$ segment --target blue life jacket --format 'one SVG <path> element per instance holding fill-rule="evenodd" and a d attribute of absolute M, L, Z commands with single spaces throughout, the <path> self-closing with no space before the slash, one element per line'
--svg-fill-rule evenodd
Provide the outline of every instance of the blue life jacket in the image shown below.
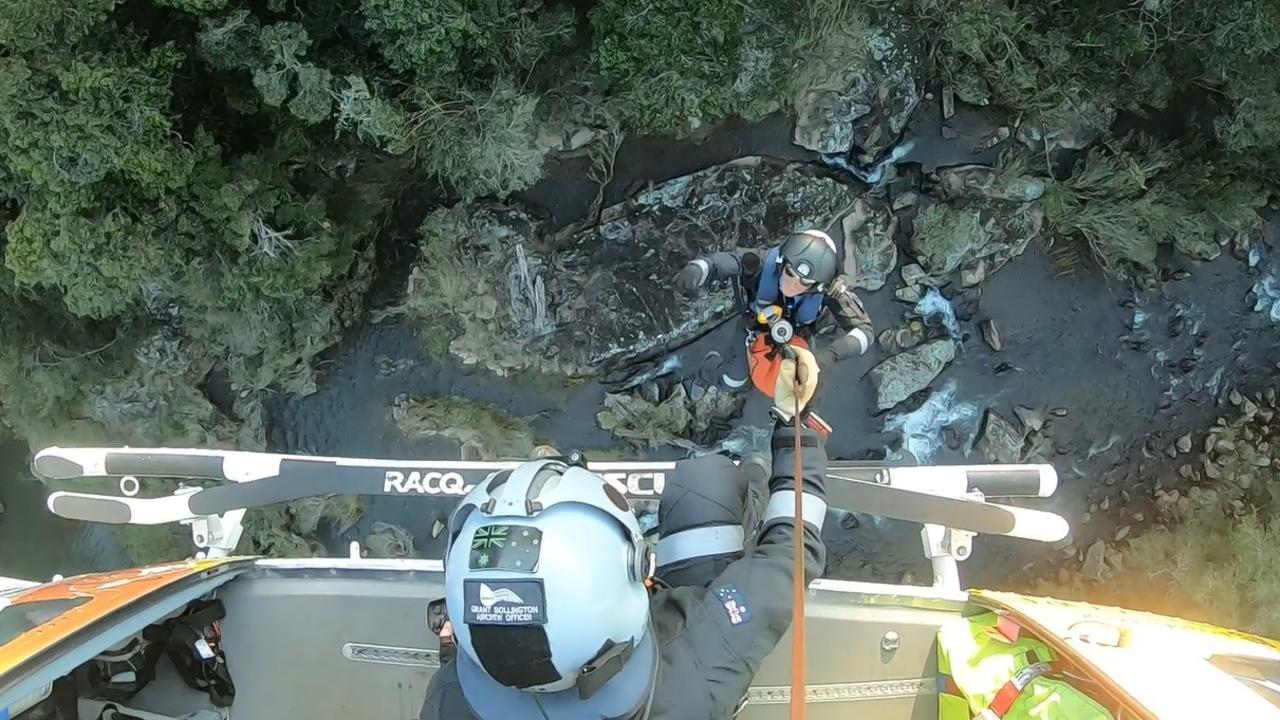
<path fill-rule="evenodd" d="M 783 266 L 778 249 L 774 247 L 766 256 L 763 262 L 752 310 L 758 310 L 771 305 L 783 306 L 784 316 L 796 326 L 811 325 L 817 321 L 824 306 L 825 294 L 818 291 L 804 293 L 790 299 L 782 294 L 780 286 Z"/>

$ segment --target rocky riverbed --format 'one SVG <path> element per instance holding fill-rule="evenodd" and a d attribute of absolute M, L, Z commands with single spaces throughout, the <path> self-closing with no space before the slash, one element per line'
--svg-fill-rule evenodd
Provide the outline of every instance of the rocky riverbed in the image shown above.
<path fill-rule="evenodd" d="M 1280 352 L 1275 286 L 1280 245 L 1269 231 L 1208 261 L 1162 255 L 1159 281 L 1140 290 L 1109 279 L 1087 260 L 1066 268 L 1043 231 L 1042 181 L 1000 155 L 1028 138 L 997 112 L 962 105 L 947 119 L 941 92 L 912 99 L 891 92 L 860 127 L 869 146 L 908 148 L 878 183 L 868 185 L 839 163 L 795 145 L 791 120 L 780 116 L 755 124 L 732 122 L 688 141 L 630 137 L 621 145 L 599 218 L 588 216 L 595 194 L 581 157 L 558 160 L 543 182 L 513 200 L 407 211 L 388 247 L 401 258 L 385 267 L 373 316 L 324 356 L 317 393 L 278 397 L 270 408 L 270 444 L 278 451 L 383 457 L 458 457 L 460 443 L 482 457 L 502 449 L 405 422 L 420 398 L 466 398 L 517 424 L 522 438 L 613 456 L 673 458 L 735 438 L 739 448 L 767 424 L 767 400 L 757 395 L 719 404 L 700 377 L 705 357 L 739 342 L 727 289 L 685 303 L 668 290 L 668 280 L 691 254 L 737 245 L 767 245 L 791 228 L 827 227 L 857 262 L 856 282 L 877 327 L 880 343 L 867 357 L 844 363 L 825 376 L 821 412 L 837 429 L 828 447 L 831 457 L 913 462 L 1051 461 L 1062 479 L 1056 498 L 1031 504 L 1064 513 L 1074 526 L 1071 544 L 1053 548 L 983 537 L 961 572 L 969 584 L 1007 586 L 1019 572 L 1077 552 L 1133 521 L 1123 508 L 1154 492 L 1145 479 L 1178 463 L 1165 448 L 1213 421 L 1221 404 L 1274 383 Z M 830 577 L 882 580 L 929 577 L 915 527 L 854 514 L 829 521 Z M 330 541 L 378 537 L 390 551 L 438 552 L 443 505 L 374 497 Z M 418 254 L 411 247 L 432 235 L 470 238 L 462 255 Z M 797 134 L 812 135 L 815 116 L 842 123 L 857 103 L 827 96 L 828 117 L 815 110 Z M 96 532 L 88 536 L 93 566 L 112 565 L 126 559 Z M 616 381 L 665 360 L 669 373 L 624 392 Z M 1070 149 L 1088 144 L 1088 127 L 1072 129 Z M 849 80 L 898 87 L 890 76 Z M 644 424 L 617 420 L 650 411 Z M 408 533 L 387 540 L 391 525 Z M 68 567 L 54 561 L 44 574 Z"/>

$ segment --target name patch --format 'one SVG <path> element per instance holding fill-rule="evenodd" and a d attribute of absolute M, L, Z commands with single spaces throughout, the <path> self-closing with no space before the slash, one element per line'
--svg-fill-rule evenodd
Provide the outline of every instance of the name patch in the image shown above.
<path fill-rule="evenodd" d="M 542 580 L 495 580 L 464 580 L 465 622 L 469 624 L 494 625 L 541 625 L 546 623 L 545 596 Z"/>

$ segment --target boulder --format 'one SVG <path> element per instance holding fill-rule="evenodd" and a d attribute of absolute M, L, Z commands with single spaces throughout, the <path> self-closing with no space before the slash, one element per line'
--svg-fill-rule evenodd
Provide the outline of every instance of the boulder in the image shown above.
<path fill-rule="evenodd" d="M 1047 144 L 1049 152 L 1059 149 L 1075 150 L 1084 149 L 1096 141 L 1101 132 L 1110 126 L 1117 116 L 1114 108 L 1091 101 L 1078 102 L 1064 101 L 1060 106 L 1044 113 L 1034 112 L 1027 115 L 1017 130 L 1017 139 L 1025 145 L 1035 150 L 1044 150 Z"/>
<path fill-rule="evenodd" d="M 934 181 L 938 193 L 943 199 L 950 200 L 965 198 L 985 198 L 1021 202 L 1032 202 L 1041 198 L 1047 187 L 1043 179 L 1021 172 L 1021 166 L 1009 165 L 999 168 L 983 165 L 962 165 L 939 170 Z"/>
<path fill-rule="evenodd" d="M 1040 233 L 1045 218 L 1039 205 L 984 199 L 965 201 L 955 206 L 935 202 L 916 217 L 910 244 L 912 254 L 930 275 L 948 274 L 987 257 L 986 276 L 992 274 L 1010 260 L 1024 252 L 1030 241 Z"/>
<path fill-rule="evenodd" d="M 797 144 L 824 154 L 843 154 L 856 146 L 861 164 L 870 163 L 897 141 L 921 98 L 920 79 L 923 68 L 923 50 L 920 36 L 905 20 L 895 18 L 889 24 L 837 39 L 817 49 L 821 55 L 810 58 L 806 74 L 819 80 L 800 93 L 796 101 L 796 124 L 792 140 Z"/>
<path fill-rule="evenodd" d="M 466 203 L 434 212 L 423 224 L 422 257 L 411 278 L 403 308 L 429 324 L 431 332 L 451 335 L 447 350 L 469 363 L 482 365 L 500 374 L 527 369 L 582 377 L 657 356 L 692 340 L 734 312 L 732 293 L 728 287 L 709 288 L 690 300 L 673 293 L 670 281 L 687 261 L 697 255 L 737 247 L 766 247 L 792 231 L 815 226 L 827 227 L 853 205 L 853 189 L 801 165 L 748 157 L 668 181 L 602 212 L 600 225 L 570 232 L 549 242 L 542 227 L 521 209 L 486 203 Z M 475 310 L 485 296 L 496 298 L 499 307 L 481 310 L 492 319 L 478 319 Z"/>
<path fill-rule="evenodd" d="M 815 88 L 804 93 L 796 104 L 796 123 L 793 136 L 795 144 L 823 154 L 847 153 L 854 141 L 853 129 L 855 121 L 871 112 L 872 108 L 867 102 L 871 97 L 871 81 L 870 72 L 862 71 L 854 74 L 847 87 L 839 90 L 824 88 Z"/>
<path fill-rule="evenodd" d="M 865 202 L 859 201 L 854 210 L 843 219 L 845 254 L 844 272 L 850 278 L 853 287 L 874 291 L 880 289 L 897 265 L 897 247 L 894 240 L 898 225 L 897 219 L 886 207 L 870 208 Z"/>
<path fill-rule="evenodd" d="M 1020 461 L 1023 442 L 1023 436 L 1014 425 L 993 410 L 987 409 L 982 431 L 977 447 L 991 463 L 1016 463 Z"/>
<path fill-rule="evenodd" d="M 876 394 L 877 410 L 888 410 L 920 390 L 928 386 L 955 357 L 955 343 L 950 339 L 939 339 L 924 344 L 905 352 L 892 356 L 870 370 L 870 379 Z"/>
<path fill-rule="evenodd" d="M 696 400 L 690 398 L 683 384 L 676 383 L 666 398 L 661 400 L 643 397 L 640 393 L 610 393 L 605 395 L 603 407 L 596 415 L 599 426 L 620 438 L 641 446 L 658 447 L 666 443 L 689 449 L 712 444 L 729 432 L 728 419 L 740 413 L 745 396 L 727 393 L 715 387 L 709 388 Z"/>
<path fill-rule="evenodd" d="M 920 80 L 924 67 L 924 57 L 922 37 L 903 16 L 890 16 L 884 26 L 870 29 L 867 35 L 867 45 L 875 65 L 873 111 L 858 119 L 854 126 L 853 141 L 860 150 L 859 159 L 864 163 L 872 161 L 897 142 L 922 97 Z"/>

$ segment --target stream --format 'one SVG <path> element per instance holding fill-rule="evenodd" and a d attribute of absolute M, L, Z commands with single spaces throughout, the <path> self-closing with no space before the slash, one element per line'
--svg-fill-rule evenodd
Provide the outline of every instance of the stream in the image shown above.
<path fill-rule="evenodd" d="M 1143 292 L 1109 281 L 1088 263 L 1063 277 L 1040 241 L 981 283 L 981 298 L 973 313 L 961 313 L 958 328 L 964 349 L 933 383 L 925 411 L 909 414 L 910 402 L 877 416 L 866 372 L 887 355 L 879 349 L 825 373 L 821 414 L 837 429 L 827 447 L 832 459 L 896 458 L 903 444 L 898 426 L 913 433 L 908 448 L 933 455 L 932 463 L 985 462 L 971 449 L 986 407 L 1013 421 L 1016 404 L 1044 411 L 1061 485 L 1055 498 L 1029 504 L 1063 513 L 1073 524 L 1076 544 L 1114 530 L 1105 520 L 1077 523 L 1093 499 L 1135 484 L 1140 475 L 1164 471 L 1157 460 L 1147 465 L 1139 448 L 1148 441 L 1158 452 L 1183 433 L 1210 423 L 1231 386 L 1250 391 L 1274 382 L 1280 353 L 1280 325 L 1245 302 L 1251 287 L 1269 273 L 1276 276 L 1280 245 L 1274 222 L 1258 240 L 1255 268 L 1226 252 L 1214 262 L 1198 263 L 1183 257 L 1161 257 L 1164 271 L 1187 270 L 1190 275 Z M 458 396 L 495 405 L 511 416 L 532 418 L 536 436 L 564 449 L 621 451 L 625 446 L 595 424 L 605 387 L 532 375 L 501 378 L 449 359 L 430 358 L 410 321 L 395 317 L 355 328 L 318 360 L 323 375 L 316 394 L 281 398 L 272 403 L 269 442 L 271 451 L 392 458 L 457 458 L 456 444 L 405 440 L 390 417 L 391 404 L 401 394 Z M 38 579 L 62 573 L 119 566 L 127 561 L 100 528 L 78 528 L 43 511 L 41 487 L 18 479 L 25 449 L 11 442 L 0 449 L 0 499 L 8 509 L 0 519 L 0 574 Z M 696 140 L 628 137 L 620 149 L 604 203 L 616 203 L 645 182 L 657 183 L 749 154 L 816 162 L 816 156 L 790 143 L 791 119 L 779 115 L 760 122 L 727 121 Z M 919 582 L 929 579 L 929 566 L 920 549 L 918 526 L 856 515 L 827 520 L 828 577 L 898 582 L 908 573 Z M 995 161 L 998 149 L 976 155 L 968 149 L 1001 121 L 997 112 L 966 109 L 952 123 L 961 136 L 947 141 L 939 136 L 937 104 L 923 102 L 906 133 L 919 140 L 905 161 L 928 172 L 939 166 Z M 582 219 L 597 189 L 586 177 L 587 159 L 549 163 L 543 181 L 517 196 L 560 227 Z M 1020 572 L 1057 553 L 1027 542 L 982 536 L 961 571 L 966 585 L 1009 588 Z M 412 532 L 419 555 L 438 556 L 443 539 L 431 537 L 431 528 L 450 508 L 434 501 L 372 497 L 352 537 L 363 537 L 374 520 L 395 523 Z M 413 231 L 429 207 L 398 215 L 398 256 L 384 274 L 374 302 L 390 303 L 401 290 L 413 258 Z M 897 272 L 879 292 L 859 292 L 878 330 L 902 326 L 912 307 L 894 300 Z M 726 351 L 740 339 L 731 320 L 680 350 L 686 372 L 694 372 L 708 350 Z M 768 399 L 754 393 L 737 424 L 767 426 Z M 981 337 L 979 322 L 995 320 L 1005 346 L 997 353 Z M 673 448 L 642 454 L 643 459 L 674 459 L 685 453 Z M 1065 408 L 1065 416 L 1049 415 L 1050 408 Z M 949 425 L 950 444 L 940 433 Z"/>

